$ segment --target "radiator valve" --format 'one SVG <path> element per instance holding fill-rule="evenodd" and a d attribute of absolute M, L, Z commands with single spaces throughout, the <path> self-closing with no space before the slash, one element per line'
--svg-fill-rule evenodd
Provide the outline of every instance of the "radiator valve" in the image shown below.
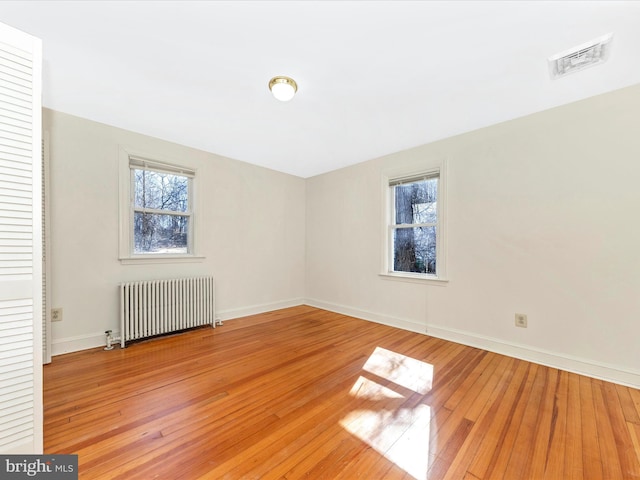
<path fill-rule="evenodd" d="M 113 343 L 117 343 L 120 342 L 120 337 L 112 335 L 112 330 L 107 330 L 106 332 L 105 330 L 106 338 L 106 345 L 104 349 L 108 351 L 113 349 L 114 347 Z"/>

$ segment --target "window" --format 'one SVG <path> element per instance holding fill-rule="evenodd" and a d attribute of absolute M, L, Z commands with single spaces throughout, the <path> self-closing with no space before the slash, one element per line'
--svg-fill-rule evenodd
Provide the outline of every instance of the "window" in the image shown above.
<path fill-rule="evenodd" d="M 194 258 L 195 244 L 194 186 L 195 180 L 195 170 L 177 165 L 152 160 L 122 151 L 125 158 L 121 158 L 121 186 L 123 191 L 121 201 L 121 230 L 120 234 L 121 260 L 147 259 L 177 259 Z"/>
<path fill-rule="evenodd" d="M 132 208 L 133 212 L 133 254 L 151 254 L 162 253 L 183 254 L 190 253 L 189 243 L 191 216 L 190 187 L 192 175 L 181 173 L 173 173 L 148 166 L 136 159 L 130 159 L 133 196 Z"/>
<path fill-rule="evenodd" d="M 444 232 L 442 219 L 443 215 L 441 169 L 437 169 L 410 175 L 387 177 L 385 183 L 388 189 L 388 207 L 386 241 L 386 264 L 384 274 L 408 278 L 431 280 L 444 280 L 444 247 L 443 240 Z"/>

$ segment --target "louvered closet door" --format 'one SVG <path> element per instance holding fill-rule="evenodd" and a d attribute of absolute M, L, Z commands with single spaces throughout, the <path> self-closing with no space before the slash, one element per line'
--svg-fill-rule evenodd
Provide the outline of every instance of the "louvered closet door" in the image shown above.
<path fill-rule="evenodd" d="M 41 45 L 39 40 L 0 23 L 0 453 L 42 453 L 42 309 L 41 166 Z"/>

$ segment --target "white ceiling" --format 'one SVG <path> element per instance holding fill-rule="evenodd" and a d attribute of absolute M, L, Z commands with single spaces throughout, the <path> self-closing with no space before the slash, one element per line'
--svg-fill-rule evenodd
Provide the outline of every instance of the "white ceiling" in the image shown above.
<path fill-rule="evenodd" d="M 303 177 L 307 177 L 640 82 L 640 2 L 440 1 L 423 2 L 379 1 L 231 1 L 21 2 L 1 1 L 0 21 L 42 38 L 44 53 L 44 106 L 61 111 Z M 613 31 L 611 56 L 606 63 L 557 80 L 550 80 L 546 58 Z M 279 74 L 291 76 L 299 83 L 298 95 L 288 103 L 277 102 L 268 91 L 268 79 Z"/>

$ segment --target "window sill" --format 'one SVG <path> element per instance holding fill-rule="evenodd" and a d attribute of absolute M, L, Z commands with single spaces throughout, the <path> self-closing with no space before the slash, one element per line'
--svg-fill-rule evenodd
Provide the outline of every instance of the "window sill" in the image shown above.
<path fill-rule="evenodd" d="M 191 263 L 201 262 L 205 260 L 205 256 L 189 255 L 138 255 L 140 256 L 122 257 L 120 259 L 121 264 L 126 265 L 162 264 Z"/>
<path fill-rule="evenodd" d="M 386 272 L 378 274 L 383 280 L 402 281 L 412 283 L 431 285 L 445 286 L 450 281 L 443 277 L 430 276 L 419 274 L 390 272 Z"/>

